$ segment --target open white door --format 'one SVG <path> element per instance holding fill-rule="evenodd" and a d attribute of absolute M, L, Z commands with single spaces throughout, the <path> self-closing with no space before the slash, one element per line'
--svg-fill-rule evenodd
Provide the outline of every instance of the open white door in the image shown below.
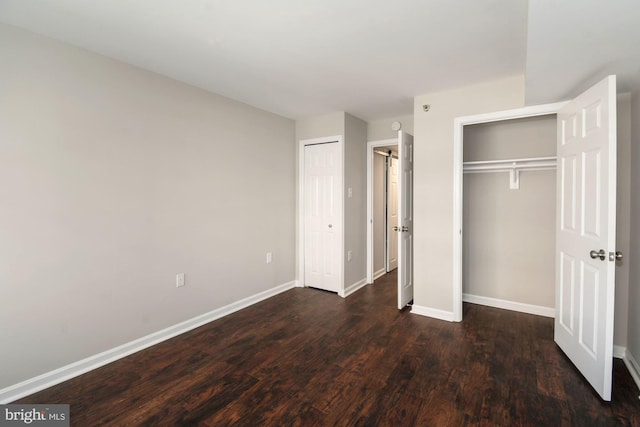
<path fill-rule="evenodd" d="M 609 76 L 566 105 L 558 114 L 558 164 L 557 181 L 556 310 L 554 340 L 604 400 L 611 400 L 613 344 L 616 207 L 616 76 Z"/>
<path fill-rule="evenodd" d="M 413 197 L 413 136 L 399 130 L 398 143 L 398 155 L 400 161 L 398 179 L 398 196 L 399 218 L 397 230 L 399 232 L 398 269 L 398 308 L 401 309 L 407 305 L 413 298 L 413 205 L 412 201 Z"/>

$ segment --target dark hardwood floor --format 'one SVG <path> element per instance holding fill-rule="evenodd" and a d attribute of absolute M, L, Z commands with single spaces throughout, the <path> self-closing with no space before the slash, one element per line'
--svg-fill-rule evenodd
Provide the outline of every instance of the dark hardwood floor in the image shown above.
<path fill-rule="evenodd" d="M 467 426 L 640 426 L 640 403 L 638 390 L 621 360 L 615 360 L 612 403 L 602 402 L 553 342 L 553 319 L 466 304 L 463 323 L 443 322 L 396 310 L 395 274 L 390 274 L 345 299 L 324 291 L 296 288 L 217 321 L 49 389 L 23 399 L 19 403 L 70 403 L 72 426 L 173 426 L 192 425 L 223 426 L 229 425 L 250 426 L 275 425 L 324 426 Z"/>

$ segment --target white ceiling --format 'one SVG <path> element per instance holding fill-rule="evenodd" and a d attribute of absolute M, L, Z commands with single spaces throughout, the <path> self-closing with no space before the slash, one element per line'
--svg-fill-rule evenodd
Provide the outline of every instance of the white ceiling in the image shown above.
<path fill-rule="evenodd" d="M 638 31 L 630 25 L 639 20 L 626 13 L 616 19 L 614 28 L 630 37 L 624 43 L 612 46 L 604 42 L 592 49 L 599 35 L 587 20 L 579 19 L 583 37 L 577 37 L 567 28 L 576 23 L 554 12 L 574 12 L 571 8 L 590 2 L 601 8 L 617 2 L 631 9 L 638 9 L 637 0 L 616 0 L 609 2 L 597 0 L 531 0 L 531 14 L 526 0 L 108 0 L 0 0 L 0 21 L 76 45 L 291 118 L 296 118 L 344 110 L 368 121 L 413 113 L 413 96 L 506 76 L 527 73 L 527 102 L 548 102 L 571 96 L 577 87 L 602 70 L 602 56 L 611 63 L 629 55 L 630 46 L 639 46 Z M 638 64 L 631 67 L 631 74 L 638 75 Z M 600 15 L 596 14 L 587 18 L 597 21 Z"/>
<path fill-rule="evenodd" d="M 572 98 L 609 74 L 617 74 L 618 92 L 626 92 L 640 87 L 640 0 L 530 0 L 528 31 L 526 76 L 526 103 L 530 105 L 558 101 Z"/>

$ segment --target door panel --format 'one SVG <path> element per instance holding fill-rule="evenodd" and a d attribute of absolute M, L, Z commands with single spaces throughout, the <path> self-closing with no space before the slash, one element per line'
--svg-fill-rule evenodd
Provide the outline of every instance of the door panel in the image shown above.
<path fill-rule="evenodd" d="M 554 338 L 556 342 L 605 401 L 611 399 L 615 278 L 615 263 L 610 261 L 609 254 L 615 252 L 616 118 L 616 90 L 615 75 L 605 79 L 566 105 L 558 114 L 558 166 L 557 235 L 556 312 Z M 602 250 L 605 255 L 603 260 L 589 252 Z"/>
<path fill-rule="evenodd" d="M 413 185 L 413 136 L 399 130 L 399 138 L 398 151 L 400 163 L 399 165 L 398 188 L 399 223 L 399 248 L 398 261 L 399 265 L 398 274 L 398 308 L 401 309 L 407 305 L 413 298 Z"/>
<path fill-rule="evenodd" d="M 589 237 L 597 242 L 601 235 L 601 223 L 600 216 L 602 212 L 600 208 L 601 204 L 600 196 L 602 191 L 600 187 L 602 183 L 601 172 L 602 174 L 601 153 L 599 149 L 583 153 L 583 205 L 582 209 L 584 221 L 582 221 L 583 227 L 582 233 L 585 237 Z"/>
<path fill-rule="evenodd" d="M 561 286 L 559 296 L 561 304 L 557 304 L 556 316 L 557 322 L 556 327 L 560 326 L 564 328 L 568 334 L 574 334 L 574 301 L 573 296 L 575 293 L 575 287 L 577 274 L 576 269 L 576 259 L 564 253 L 561 256 L 560 266 Z"/>
<path fill-rule="evenodd" d="M 576 204 L 577 198 L 577 190 L 576 185 L 577 179 L 576 175 L 577 167 L 577 161 L 576 156 L 568 155 L 560 160 L 561 177 L 559 178 L 561 190 L 561 196 L 564 201 L 560 206 L 561 214 L 561 229 L 570 232 L 575 232 L 576 228 L 576 216 L 577 208 Z"/>
<path fill-rule="evenodd" d="M 338 142 L 305 146 L 304 193 L 304 281 L 304 285 L 337 292 L 340 288 L 340 238 L 342 230 L 341 217 L 339 210 L 340 184 L 340 150 Z"/>

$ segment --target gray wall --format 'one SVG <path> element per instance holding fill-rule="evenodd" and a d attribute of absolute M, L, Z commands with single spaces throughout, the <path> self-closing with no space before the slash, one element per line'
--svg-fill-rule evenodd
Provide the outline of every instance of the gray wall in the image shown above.
<path fill-rule="evenodd" d="M 414 134 L 415 138 L 414 179 L 414 305 L 451 313 L 453 309 L 453 184 L 453 122 L 456 117 L 522 107 L 524 103 L 524 76 L 516 76 L 471 86 L 416 96 L 414 100 Z M 423 112 L 422 104 L 431 104 L 430 112 Z"/>
<path fill-rule="evenodd" d="M 335 112 L 329 114 L 298 119 L 295 123 L 296 140 L 301 140 L 324 137 L 331 136 L 344 135 L 345 131 L 345 112 Z"/>
<path fill-rule="evenodd" d="M 556 156 L 556 115 L 551 115 L 502 121 L 464 126 L 464 146 L 463 157 L 464 161 L 487 160 L 501 160 L 514 158 L 547 157 Z M 520 176 L 526 176 L 526 172 Z"/>
<path fill-rule="evenodd" d="M 463 292 L 473 295 L 553 308 L 555 304 L 555 219 L 556 189 L 555 170 L 524 172 L 520 173 L 520 190 L 509 189 L 509 173 L 503 172 L 464 174 L 463 257 Z M 464 161 L 556 156 L 556 120 L 554 115 L 465 126 L 464 134 Z"/>
<path fill-rule="evenodd" d="M 631 222 L 630 249 L 627 258 L 630 269 L 629 297 L 628 302 L 628 323 L 627 348 L 636 362 L 640 363 L 640 191 L 640 89 L 632 92 L 631 101 L 631 140 L 630 161 L 632 165 L 630 187 L 634 189 L 631 193 Z"/>
<path fill-rule="evenodd" d="M 366 279 L 366 221 L 367 215 L 366 202 L 366 159 L 367 137 L 367 123 L 349 114 L 345 114 L 345 139 L 344 143 L 345 151 L 345 185 L 344 196 L 345 218 L 345 245 L 344 249 L 345 259 L 345 288 L 355 284 Z M 347 251 L 352 251 L 352 261 L 347 261 Z M 352 188 L 352 197 L 348 197 L 348 188 Z"/>
<path fill-rule="evenodd" d="M 630 225 L 631 181 L 631 115 L 630 108 L 631 98 L 630 94 L 620 94 L 617 99 L 617 195 L 616 218 L 616 249 L 628 255 L 630 249 L 631 223 Z M 630 264 L 627 258 L 622 261 L 616 263 L 615 280 L 616 285 L 615 294 L 614 339 L 614 345 L 627 346 L 629 298 L 629 270 Z"/>
<path fill-rule="evenodd" d="M 0 313 L 0 389 L 122 344 L 294 279 L 295 193 L 295 122 L 260 110 L 68 45 L 0 24 L 0 118 L 0 225 L 0 274 L 2 309 Z M 175 288 L 175 275 L 186 272 L 186 287 Z M 265 264 L 265 252 L 273 251 L 273 264 Z"/>

